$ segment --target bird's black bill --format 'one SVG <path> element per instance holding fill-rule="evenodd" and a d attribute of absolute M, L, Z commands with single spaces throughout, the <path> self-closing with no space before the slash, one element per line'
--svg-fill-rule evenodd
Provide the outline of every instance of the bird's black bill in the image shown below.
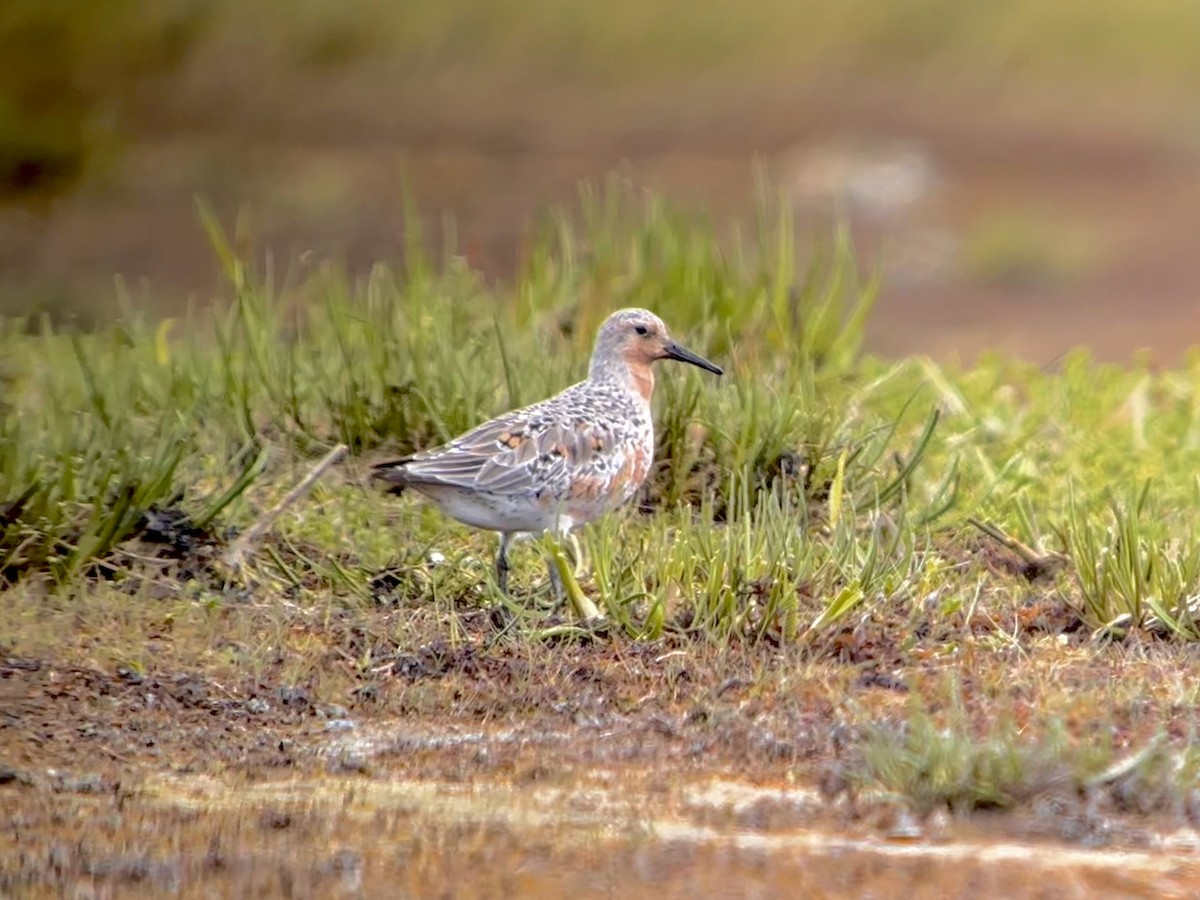
<path fill-rule="evenodd" d="M 665 349 L 665 357 L 691 364 L 720 376 L 724 372 L 720 367 L 674 342 L 670 342 Z"/>

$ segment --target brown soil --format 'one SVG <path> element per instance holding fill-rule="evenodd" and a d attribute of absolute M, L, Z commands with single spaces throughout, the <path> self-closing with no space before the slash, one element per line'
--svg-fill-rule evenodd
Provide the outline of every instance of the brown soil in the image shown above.
<path fill-rule="evenodd" d="M 395 610 L 328 618 L 326 631 L 299 617 L 289 629 L 315 645 L 342 648 L 312 662 L 323 672 L 346 675 L 339 688 L 288 679 L 284 660 L 272 661 L 254 678 L 216 662 L 177 669 L 184 648 L 158 633 L 159 661 L 145 674 L 85 661 L 90 628 L 66 615 L 57 625 L 68 659 L 9 657 L 0 662 L 0 788 L 8 840 L 0 843 L 0 894 L 7 896 L 250 896 L 563 896 L 692 896 L 717 890 L 736 896 L 800 892 L 808 896 L 894 895 L 902 889 L 916 896 L 1084 896 L 1101 889 L 1133 896 L 1179 895 L 1200 873 L 1200 843 L 1188 814 L 1134 808 L 1116 792 L 1083 797 L 1053 781 L 1032 781 L 1031 793 L 1008 815 L 920 808 L 857 783 L 859 740 L 863 726 L 903 721 L 920 695 L 935 718 L 948 713 L 945 688 L 955 670 L 969 717 L 983 730 L 999 708 L 1036 729 L 1046 715 L 1064 718 L 1078 741 L 1107 728 L 1121 753 L 1141 747 L 1164 722 L 1172 739 L 1184 738 L 1190 718 L 1175 700 L 1176 675 L 1188 652 L 1149 642 L 1096 652 L 1063 608 L 1043 603 L 994 622 L 861 621 L 814 647 L 785 650 L 768 642 L 722 649 L 685 638 L 639 643 L 617 638 L 545 641 L 499 634 L 490 614 L 464 614 L 453 643 L 437 628 L 419 648 L 389 642 Z M 267 634 L 273 613 L 246 609 L 241 627 Z M 1021 651 L 989 649 L 1000 635 L 1025 635 Z M 914 635 L 902 649 L 895 635 Z"/>

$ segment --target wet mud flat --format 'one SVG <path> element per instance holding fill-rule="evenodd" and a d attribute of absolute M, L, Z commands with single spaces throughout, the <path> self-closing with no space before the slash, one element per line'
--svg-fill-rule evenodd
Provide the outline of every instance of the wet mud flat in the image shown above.
<path fill-rule="evenodd" d="M 1168 840 L 1141 850 L 1089 849 L 1001 837 L 984 827 L 945 822 L 931 835 L 906 834 L 867 826 L 841 830 L 820 813 L 808 791 L 717 780 L 662 787 L 657 772 L 603 771 L 569 786 L 549 787 L 490 780 L 459 784 L 382 777 L 287 779 L 238 786 L 202 779 L 152 779 L 129 796 L 88 797 L 36 794 L 19 805 L 21 825 L 8 824 L 19 846 L 6 877 L 9 896 L 397 896 L 426 897 L 697 896 L 990 896 L 1188 896 L 1200 875 L 1200 862 Z"/>
<path fill-rule="evenodd" d="M 841 756 L 848 729 L 846 707 L 883 717 L 903 707 L 904 691 L 843 666 L 768 660 L 769 654 L 688 663 L 686 678 L 675 650 L 603 644 L 548 648 L 545 670 L 520 683 L 501 679 L 503 653 L 485 654 L 434 677 L 430 660 L 397 659 L 401 673 L 372 700 L 346 709 L 277 685 L 235 685 L 191 673 L 139 675 L 9 657 L 0 680 L 0 897 L 243 897 L 879 896 L 952 897 L 1191 896 L 1200 880 L 1200 834 L 1186 818 L 1137 814 L 1064 790 L 1048 789 L 1009 811 L 918 809 L 908 799 L 853 780 Z M 667 686 L 654 698 L 647 689 L 656 681 Z"/>

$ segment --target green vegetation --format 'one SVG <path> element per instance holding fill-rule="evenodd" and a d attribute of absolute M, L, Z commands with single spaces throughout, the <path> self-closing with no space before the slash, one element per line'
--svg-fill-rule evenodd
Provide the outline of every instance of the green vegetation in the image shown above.
<path fill-rule="evenodd" d="M 331 266 L 296 284 L 237 256 L 215 222 L 205 217 L 232 294 L 227 309 L 194 310 L 186 322 L 149 323 L 128 307 L 118 324 L 91 334 L 55 333 L 33 321 L 9 321 L 3 331 L 6 378 L 0 486 L 4 507 L 0 562 L 8 578 L 69 584 L 99 563 L 114 578 L 129 569 L 120 546 L 170 515 L 204 535 L 248 524 L 258 507 L 287 485 L 286 474 L 339 442 L 351 447 L 350 479 L 325 485 L 320 511 L 296 510 L 283 531 L 315 549 L 275 578 L 365 597 L 369 573 L 396 561 L 396 546 L 434 547 L 459 562 L 475 538 L 413 505 L 383 500 L 360 486 L 363 455 L 428 447 L 505 408 L 542 397 L 582 376 L 596 325 L 614 306 L 643 305 L 657 309 L 678 333 L 729 365 L 731 375 L 715 387 L 683 371 L 663 372 L 659 400 L 658 459 L 641 505 L 656 515 L 621 514 L 589 532 L 597 603 L 631 635 L 655 636 L 684 621 L 708 634 L 807 638 L 858 608 L 989 594 L 988 572 L 958 563 L 957 553 L 976 538 L 967 516 L 989 521 L 1042 552 L 1064 553 L 1078 562 L 1044 587 L 1065 596 L 1089 628 L 1154 626 L 1190 639 L 1200 573 L 1194 545 L 1200 402 L 1193 368 L 1162 373 L 1100 365 L 1074 354 L 1053 373 L 995 358 L 962 372 L 921 359 L 888 361 L 861 356 L 860 345 L 874 287 L 856 276 L 844 237 L 835 236 L 809 272 L 795 272 L 790 220 L 765 205 L 751 241 L 722 255 L 705 223 L 683 219 L 653 200 L 640 209 L 617 188 L 585 200 L 584 235 L 557 219 L 513 287 L 487 287 L 454 256 L 435 266 L 414 247 L 404 276 L 380 268 L 356 285 Z M 468 595 L 480 577 L 472 566 L 450 565 L 424 591 Z M 377 523 L 392 514 L 402 519 L 391 534 Z"/>
<path fill-rule="evenodd" d="M 982 735 L 974 734 L 962 709 L 955 709 L 949 727 L 941 727 L 922 707 L 914 709 L 901 729 L 891 725 L 873 727 L 863 744 L 864 768 L 873 781 L 911 800 L 919 811 L 926 812 L 943 806 L 953 809 L 1006 808 L 1044 792 L 1068 786 L 1079 789 L 1088 761 L 1094 769 L 1096 760 L 1086 760 L 1087 751 L 1070 745 L 1060 727 L 1052 724 L 1045 734 L 1023 742 L 1015 726 L 1003 721 Z"/>
<path fill-rule="evenodd" d="M 517 64 L 519 72 L 540 75 L 569 73 L 607 80 L 665 75 L 675 77 L 741 69 L 741 76 L 814 71 L 936 73 L 950 70 L 970 88 L 1012 78 L 1029 86 L 1066 81 L 1092 91 L 1127 87 L 1132 81 L 1173 89 L 1196 83 L 1191 51 L 1200 29 L 1200 13 L 1181 4 L 1139 4 L 1130 0 L 1060 0 L 1052 5 L 1025 0 L 998 5 L 967 6 L 950 0 L 923 0 L 887 6 L 863 0 L 834 4 L 764 0 L 748 3 L 708 0 L 699 3 L 669 2 L 648 6 L 627 0 L 614 4 L 523 4 L 514 0 L 489 3 L 474 0 L 399 9 L 371 0 L 358 0 L 342 21 L 365 18 L 390 28 L 386 47 L 415 63 L 440 69 Z M 327 12 L 301 23 L 316 34 L 331 20 Z"/>
<path fill-rule="evenodd" d="M 154 666 L 144 635 L 170 630 L 175 663 L 321 683 L 338 699 L 353 685 L 434 638 L 456 645 L 482 612 L 525 641 L 587 639 L 594 634 L 545 608 L 542 565 L 533 547 L 516 552 L 513 599 L 500 598 L 491 577 L 492 537 L 460 527 L 418 500 L 386 497 L 365 482 L 375 458 L 434 444 L 505 408 L 544 397 L 583 375 L 597 324 L 618 305 L 654 307 L 682 339 L 728 368 L 717 384 L 680 366 L 660 374 L 657 463 L 640 502 L 583 531 L 586 595 L 606 615 L 608 642 L 674 642 L 700 649 L 786 647 L 804 660 L 969 659 L 982 648 L 1026 651 L 1029 634 L 1095 633 L 1091 653 L 1105 654 L 1105 640 L 1153 639 L 1172 652 L 1198 636 L 1197 467 L 1200 462 L 1200 359 L 1175 370 L 1099 365 L 1077 352 L 1050 371 L 994 356 L 969 369 L 863 355 L 862 338 L 875 287 L 855 272 L 846 238 L 837 233 L 797 272 L 791 219 L 767 202 L 742 243 L 722 253 L 708 224 L 616 188 L 584 195 L 581 231 L 554 216 L 513 285 L 488 285 L 455 257 L 427 259 L 416 228 L 403 274 L 380 267 L 355 284 L 333 265 L 299 277 L 240 256 L 218 222 L 201 210 L 228 285 L 228 306 L 192 310 L 186 321 L 148 322 L 126 303 L 116 324 L 91 333 L 53 332 L 45 322 L 7 320 L 0 331 L 4 391 L 0 411 L 0 564 L 11 614 L 0 621 L 0 646 L 27 653 L 81 653 L 138 673 Z M 1116 754 L 1066 758 L 1060 722 L 1080 699 L 1068 692 L 1046 700 L 1033 722 L 1052 736 L 973 735 L 965 720 L 910 715 L 907 730 L 872 725 L 862 743 L 860 770 L 922 805 L 1008 806 L 1071 773 L 1075 784 L 1095 776 Z M 351 456 L 285 513 L 242 572 L 219 565 L 219 552 L 335 444 L 349 446 Z M 1007 689 L 1006 675 L 991 669 L 983 696 Z M 1061 609 L 1031 626 L 1028 610 Z"/>
<path fill-rule="evenodd" d="M 1193 52 L 1200 33 L 1200 13 L 1185 3 L 1147 4 L 1129 0 L 1069 0 L 1048 4 L 1029 0 L 969 6 L 950 0 L 925 0 L 893 5 L 857 0 L 836 4 L 775 0 L 642 3 L 525 3 L 514 0 L 395 4 L 374 0 L 287 2 L 276 0 L 97 0 L 84 4 L 50 0 L 14 0 L 0 9 L 0 56 L 7 62 L 0 76 L 0 189 L 5 195 L 50 194 L 69 187 L 143 128 L 212 119 L 206 85 L 226 83 L 233 72 L 248 110 L 265 101 L 257 83 L 290 84 L 297 99 L 305 96 L 304 79 L 362 63 L 388 65 L 386 79 L 421 96 L 438 83 L 451 84 L 450 97 L 476 98 L 493 108 L 503 94 L 527 104 L 529 94 L 564 84 L 604 89 L 633 83 L 640 89 L 702 79 L 718 89 L 709 98 L 764 86 L 880 76 L 908 79 L 919 90 L 1007 93 L 1043 102 L 1048 85 L 1076 112 L 1083 107 L 1110 113 L 1113 102 L 1132 97 L 1187 102 L 1198 86 Z M 497 73 L 506 90 L 496 94 Z"/>
<path fill-rule="evenodd" d="M 1041 796 L 1089 796 L 1094 807 L 1115 811 L 1135 811 L 1141 814 L 1181 814 L 1194 799 L 1180 788 L 1195 787 L 1200 760 L 1191 741 L 1181 748 L 1172 748 L 1161 730 L 1134 749 L 1118 756 L 1110 740 L 1103 737 L 1091 742 L 1072 741 L 1059 720 L 1052 720 L 1025 737 L 1016 723 L 1006 718 L 976 728 L 957 697 L 944 717 L 934 717 L 920 702 L 914 703 L 903 723 L 871 724 L 861 744 L 861 769 L 865 782 L 895 792 L 922 814 L 937 810 L 1011 809 Z"/>
<path fill-rule="evenodd" d="M 99 0 L 82 4 L 61 0 L 12 0 L 0 7 L 0 57 L 5 61 L 0 70 L 0 199 L 32 192 L 53 192 L 73 185 L 105 150 L 113 149 L 123 132 L 117 110 L 132 99 L 140 87 L 174 70 L 199 38 L 204 22 L 204 6 L 194 0 Z"/>

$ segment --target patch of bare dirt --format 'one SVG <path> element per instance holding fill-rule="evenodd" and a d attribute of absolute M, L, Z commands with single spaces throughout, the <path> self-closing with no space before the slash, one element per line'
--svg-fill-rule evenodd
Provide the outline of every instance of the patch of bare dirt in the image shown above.
<path fill-rule="evenodd" d="M 156 652 L 144 668 L 102 664 L 89 656 L 89 620 L 64 618 L 58 656 L 0 652 L 0 823 L 0 894 L 35 897 L 89 889 L 100 896 L 368 896 L 406 886 L 413 897 L 453 885 L 453 896 L 649 894 L 664 877 L 677 886 L 758 884 L 766 892 L 803 884 L 832 896 L 856 896 L 916 879 L 929 896 L 961 896 L 954 877 L 1012 895 L 1037 896 L 1044 885 L 1102 885 L 1111 876 L 1154 890 L 1171 889 L 1187 874 L 1200 798 L 1152 796 L 1139 808 L 1126 779 L 1083 795 L 1049 781 L 1004 817 L 948 808 L 917 810 L 863 782 L 862 742 L 872 729 L 904 730 L 917 703 L 937 723 L 959 711 L 984 735 L 1000 711 L 1033 734 L 1059 718 L 1072 741 L 1110 741 L 1118 756 L 1138 751 L 1161 729 L 1172 742 L 1186 741 L 1192 719 L 1177 697 L 1177 674 L 1190 652 L 1163 642 L 1097 646 L 1060 627 L 1050 609 L 1034 624 L 997 616 L 968 619 L 886 604 L 887 615 L 862 615 L 807 647 L 773 641 L 713 643 L 685 634 L 639 643 L 613 634 L 540 641 L 481 609 L 456 612 L 454 629 L 434 618 L 415 628 L 420 611 L 383 606 L 315 615 L 231 601 L 220 622 L 221 639 L 208 650 L 178 621 L 175 634 L 154 636 Z M 243 636 L 269 632 L 289 636 L 248 665 L 231 666 L 220 654 Z M 1133 854 L 1125 870 L 1103 874 L 1092 847 Z M 1083 852 L 1071 865 L 1027 870 L 1012 860 Z M 309 653 L 308 668 L 289 665 L 297 653 Z M 986 861 L 1001 846 L 1014 856 Z"/>

